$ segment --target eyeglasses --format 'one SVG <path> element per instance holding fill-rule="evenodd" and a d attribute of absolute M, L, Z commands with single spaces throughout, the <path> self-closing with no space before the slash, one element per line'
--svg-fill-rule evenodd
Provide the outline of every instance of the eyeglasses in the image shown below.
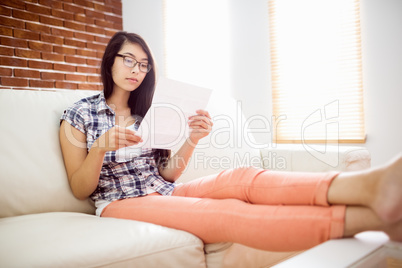
<path fill-rule="evenodd" d="M 152 66 L 151 64 L 138 62 L 137 60 L 129 56 L 120 54 L 115 55 L 123 58 L 123 62 L 125 66 L 132 68 L 134 68 L 138 63 L 139 65 L 139 70 L 142 72 L 147 73 L 151 70 Z"/>

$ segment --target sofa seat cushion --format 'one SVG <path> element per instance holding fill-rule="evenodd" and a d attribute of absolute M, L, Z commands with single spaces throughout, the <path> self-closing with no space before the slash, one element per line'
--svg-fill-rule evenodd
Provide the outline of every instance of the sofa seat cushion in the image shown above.
<path fill-rule="evenodd" d="M 204 245 L 200 239 L 188 233 L 142 222 L 109 218 L 102 218 L 87 214 L 70 212 L 52 212 L 48 213 L 36 214 L 4 218 L 0 219 L 0 267 L 122 267 L 205 267 Z"/>

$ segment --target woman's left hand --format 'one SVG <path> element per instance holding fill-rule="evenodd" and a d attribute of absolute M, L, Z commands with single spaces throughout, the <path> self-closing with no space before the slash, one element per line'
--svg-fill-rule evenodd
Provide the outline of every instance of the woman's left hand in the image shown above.
<path fill-rule="evenodd" d="M 188 124 L 190 128 L 190 131 L 189 136 L 190 140 L 193 144 L 197 144 L 199 140 L 205 137 L 211 132 L 213 124 L 211 117 L 207 111 L 203 110 L 197 110 L 196 112 L 197 114 L 188 118 L 189 119 Z"/>

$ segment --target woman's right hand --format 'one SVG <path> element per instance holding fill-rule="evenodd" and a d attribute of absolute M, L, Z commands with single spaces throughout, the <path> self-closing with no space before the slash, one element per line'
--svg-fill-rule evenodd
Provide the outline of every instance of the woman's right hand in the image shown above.
<path fill-rule="evenodd" d="M 109 151 L 114 151 L 124 147 L 132 146 L 142 142 L 142 138 L 136 135 L 135 131 L 125 128 L 116 125 L 110 129 L 96 140 L 93 145 L 94 148 L 97 148 L 104 152 Z"/>
<path fill-rule="evenodd" d="M 142 141 L 141 137 L 137 136 L 134 131 L 122 127 L 116 126 L 110 129 L 96 140 L 88 153 L 86 146 L 82 146 L 82 144 L 86 144 L 86 135 L 65 121 L 63 121 L 60 128 L 60 141 L 65 165 L 70 186 L 74 195 L 79 199 L 85 199 L 90 196 L 97 187 L 104 159 L 105 154 L 107 151 L 116 150 L 123 147 L 137 144 Z"/>

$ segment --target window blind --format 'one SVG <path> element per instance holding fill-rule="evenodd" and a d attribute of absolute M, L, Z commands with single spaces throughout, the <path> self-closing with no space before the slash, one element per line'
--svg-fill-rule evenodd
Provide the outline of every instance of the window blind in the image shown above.
<path fill-rule="evenodd" d="M 362 72 L 362 59 L 360 29 L 360 4 L 358 0 L 269 0 L 269 17 L 271 56 L 272 90 L 273 114 L 276 119 L 273 140 L 278 143 L 360 143 L 365 142 Z"/>

